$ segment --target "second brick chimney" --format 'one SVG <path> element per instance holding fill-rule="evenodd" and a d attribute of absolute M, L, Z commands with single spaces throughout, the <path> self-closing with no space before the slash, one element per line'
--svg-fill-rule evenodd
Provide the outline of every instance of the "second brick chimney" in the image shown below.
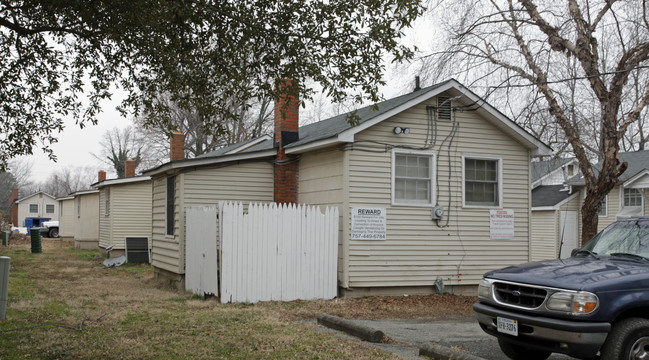
<path fill-rule="evenodd" d="M 106 172 L 102 170 L 101 169 L 98 173 L 98 182 L 102 182 L 106 180 Z"/>
<path fill-rule="evenodd" d="M 274 140 L 278 148 L 277 155 L 274 166 L 274 202 L 279 203 L 296 203 L 298 195 L 298 171 L 299 167 L 298 158 L 294 156 L 286 155 L 283 147 L 299 139 L 299 102 L 294 92 L 297 90 L 293 81 L 288 79 L 282 79 L 277 82 L 276 88 L 278 95 L 275 102 L 274 111 Z"/>
<path fill-rule="evenodd" d="M 131 159 L 127 159 L 125 162 L 125 178 L 135 177 L 135 172 L 136 164 L 135 160 Z"/>
<path fill-rule="evenodd" d="M 184 159 L 184 149 L 185 135 L 178 131 L 174 131 L 170 139 L 170 161 L 180 160 Z"/>

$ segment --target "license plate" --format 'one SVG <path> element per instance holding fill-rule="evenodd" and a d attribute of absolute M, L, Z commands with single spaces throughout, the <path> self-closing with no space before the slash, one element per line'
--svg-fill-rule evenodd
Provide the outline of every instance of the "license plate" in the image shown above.
<path fill-rule="evenodd" d="M 504 318 L 498 317 L 497 320 L 497 324 L 498 332 L 504 333 L 507 334 L 514 336 L 518 336 L 518 324 L 517 320 L 515 320 Z"/>

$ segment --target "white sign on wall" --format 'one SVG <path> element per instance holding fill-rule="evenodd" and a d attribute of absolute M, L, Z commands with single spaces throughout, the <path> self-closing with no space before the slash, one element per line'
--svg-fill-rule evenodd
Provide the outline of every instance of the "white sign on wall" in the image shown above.
<path fill-rule="evenodd" d="M 514 239 L 514 211 L 510 209 L 504 209 L 500 210 L 490 210 L 490 239 Z"/>
<path fill-rule="evenodd" d="M 386 240 L 386 208 L 352 208 L 352 217 L 351 240 Z"/>

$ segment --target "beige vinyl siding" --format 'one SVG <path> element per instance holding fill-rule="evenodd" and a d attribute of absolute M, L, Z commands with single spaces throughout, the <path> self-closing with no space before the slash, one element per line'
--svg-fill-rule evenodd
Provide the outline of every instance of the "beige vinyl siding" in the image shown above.
<path fill-rule="evenodd" d="M 74 228 L 75 206 L 75 199 L 68 199 L 59 201 L 60 210 L 59 229 L 59 233 L 60 237 L 65 238 L 70 238 L 74 237 Z"/>
<path fill-rule="evenodd" d="M 76 195 L 74 202 L 75 209 L 74 224 L 74 234 L 75 240 L 82 240 L 89 241 L 87 240 L 97 241 L 99 236 L 99 203 L 100 193 L 94 193 L 92 194 Z M 76 214 L 76 209 L 78 198 L 81 200 L 79 214 Z"/>
<path fill-rule="evenodd" d="M 343 213 L 339 210 L 344 208 L 344 188 L 343 173 L 344 153 L 336 148 L 332 150 L 320 151 L 303 154 L 300 158 L 298 176 L 299 180 L 298 187 L 298 203 L 321 206 L 321 210 L 328 206 L 333 206 L 338 207 L 340 215 L 339 232 L 339 239 L 343 237 Z M 339 279 L 342 279 L 342 244 L 339 240 L 338 258 Z"/>
<path fill-rule="evenodd" d="M 547 259 L 556 258 L 558 250 L 557 248 L 558 240 L 557 236 L 558 224 L 559 219 L 558 218 L 559 211 L 555 210 L 543 210 L 541 211 L 532 211 L 531 222 L 532 233 L 533 235 L 530 250 L 530 260 L 535 261 Z"/>
<path fill-rule="evenodd" d="M 421 104 L 356 135 L 354 150 L 350 150 L 349 197 L 350 201 L 345 226 L 350 227 L 349 212 L 351 207 L 383 207 L 387 209 L 387 241 L 350 241 L 344 255 L 349 263 L 349 287 L 432 286 L 437 278 L 442 278 L 447 285 L 462 284 L 477 284 L 484 272 L 504 266 L 529 261 L 529 211 L 530 205 L 529 154 L 526 148 L 472 112 L 457 112 L 457 120 L 460 126 L 450 150 L 450 160 L 447 152 L 449 140 L 444 141 L 451 129 L 451 120 L 439 120 L 437 127 L 437 143 L 431 150 L 437 151 L 437 202 L 447 208 L 450 194 L 451 208 L 440 223 L 444 225 L 449 218 L 448 227 L 440 228 L 431 218 L 431 207 L 405 206 L 391 206 L 391 152 L 380 153 L 359 151 L 357 145 L 366 140 L 405 145 L 423 146 L 426 135 L 426 104 Z M 513 209 L 515 218 L 515 238 L 510 240 L 490 240 L 490 208 L 462 208 L 462 154 L 479 156 L 484 155 L 501 157 L 503 201 L 502 209 Z M 410 127 L 410 135 L 394 135 L 394 126 Z M 435 98 L 427 104 L 435 104 Z"/>
<path fill-rule="evenodd" d="M 181 273 L 179 255 L 180 251 L 177 236 L 166 236 L 166 184 L 167 178 L 166 175 L 153 178 L 152 211 L 152 266 L 159 268 L 175 273 Z M 176 191 L 176 205 L 178 201 L 178 194 Z M 174 220 L 178 221 L 177 213 Z M 178 183 L 178 177 L 176 177 L 176 183 Z"/>
<path fill-rule="evenodd" d="M 151 216 L 152 212 L 151 189 L 151 181 L 142 181 L 140 182 L 123 184 L 111 186 L 111 192 L 110 215 L 112 219 L 111 240 L 111 244 L 115 245 L 115 249 L 125 249 L 125 237 L 146 237 L 151 239 Z"/>
<path fill-rule="evenodd" d="M 100 192 L 99 203 L 99 246 L 103 248 L 114 244 L 114 249 L 125 249 L 125 237 L 147 237 L 151 240 L 152 222 L 152 186 L 151 181 L 136 182 L 110 185 L 103 187 Z M 109 212 L 107 217 L 105 214 L 105 198 L 107 191 L 109 187 Z"/>
<path fill-rule="evenodd" d="M 165 221 L 166 175 L 154 178 L 153 213 L 153 266 L 179 274 L 184 274 L 184 208 L 193 205 L 209 205 L 216 204 L 220 201 L 263 202 L 273 202 L 273 165 L 269 162 L 245 162 L 227 166 L 208 168 L 200 168 L 176 175 L 175 228 L 174 237 L 165 236 Z"/>
<path fill-rule="evenodd" d="M 106 217 L 105 202 L 106 196 L 112 197 L 106 187 L 102 187 L 100 190 L 99 203 L 99 247 L 105 248 L 111 244 L 112 212 Z M 109 205 L 109 210 L 112 210 L 112 201 Z"/>

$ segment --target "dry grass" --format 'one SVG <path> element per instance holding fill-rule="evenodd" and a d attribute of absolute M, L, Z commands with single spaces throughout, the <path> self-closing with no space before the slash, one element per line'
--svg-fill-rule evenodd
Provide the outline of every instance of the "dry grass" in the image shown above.
<path fill-rule="evenodd" d="M 100 263 L 97 251 L 74 250 L 71 243 L 59 240 L 43 239 L 43 254 L 30 254 L 28 239 L 12 239 L 10 248 L 0 246 L 0 256 L 10 256 L 12 260 L 9 301 L 6 321 L 0 321 L 0 359 L 14 358 L 69 359 L 83 358 L 122 359 L 179 358 L 275 359 L 292 358 L 326 358 L 391 359 L 397 356 L 327 334 L 309 330 L 311 326 L 294 320 L 313 319 L 321 312 L 351 318 L 401 318 L 462 316 L 470 314 L 473 298 L 448 295 L 439 296 L 382 297 L 325 301 L 299 301 L 287 303 L 233 304 L 223 305 L 212 299 L 203 300 L 186 293 L 163 287 L 154 281 L 152 267 L 145 265 L 127 265 L 113 269 L 95 269 Z"/>

